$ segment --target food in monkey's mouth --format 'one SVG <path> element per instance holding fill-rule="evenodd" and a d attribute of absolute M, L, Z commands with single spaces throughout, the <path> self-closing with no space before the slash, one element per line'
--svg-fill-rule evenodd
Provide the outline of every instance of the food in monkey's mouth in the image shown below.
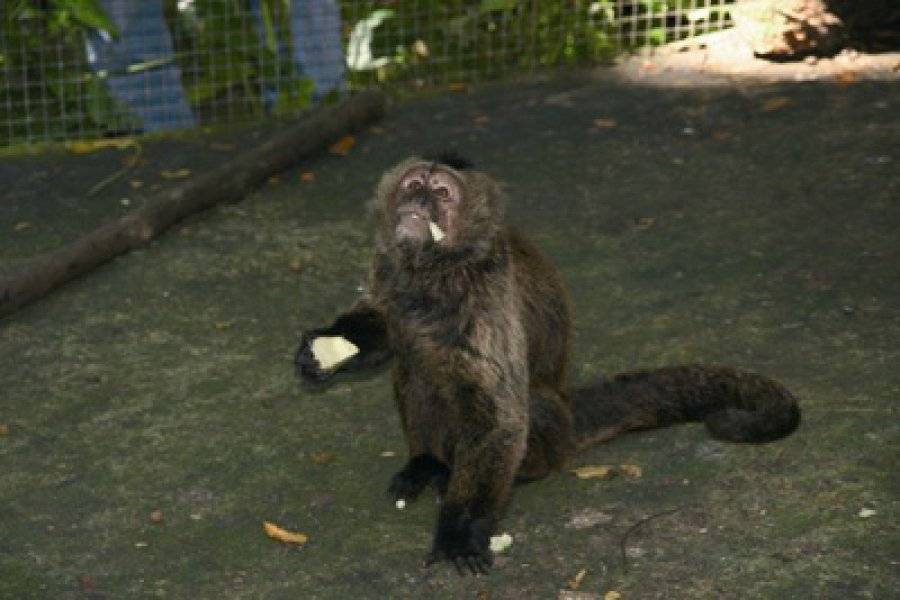
<path fill-rule="evenodd" d="M 434 221 L 429 221 L 429 227 L 432 237 L 435 242 L 439 242 L 446 236 L 442 230 Z"/>

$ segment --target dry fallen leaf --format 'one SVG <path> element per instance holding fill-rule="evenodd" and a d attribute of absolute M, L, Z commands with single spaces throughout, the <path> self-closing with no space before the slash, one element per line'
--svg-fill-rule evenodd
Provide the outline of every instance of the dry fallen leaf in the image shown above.
<path fill-rule="evenodd" d="M 320 465 L 324 465 L 332 463 L 335 459 L 334 454 L 326 451 L 312 453 L 311 457 L 314 463 Z"/>
<path fill-rule="evenodd" d="M 14 231 L 18 232 L 21 231 L 25 230 L 31 227 L 31 223 L 27 221 L 23 221 L 16 223 L 14 226 Z"/>
<path fill-rule="evenodd" d="M 773 111 L 778 110 L 786 106 L 791 102 L 790 98 L 782 96 L 771 98 L 763 103 L 763 110 L 768 111 Z"/>
<path fill-rule="evenodd" d="M 604 465 L 589 465 L 573 469 L 572 471 L 579 479 L 599 478 L 604 479 L 612 476 L 615 472 L 612 467 Z"/>
<path fill-rule="evenodd" d="M 350 135 L 346 135 L 338 140 L 330 146 L 329 151 L 333 154 L 341 156 L 346 156 L 354 146 L 356 142 L 354 137 Z"/>
<path fill-rule="evenodd" d="M 156 509 L 149 514 L 149 518 L 150 522 L 157 524 L 164 522 L 164 516 L 162 510 Z"/>
<path fill-rule="evenodd" d="M 97 588 L 96 584 L 90 576 L 86 575 L 81 575 L 78 579 L 79 589 L 83 592 L 95 592 Z"/>
<path fill-rule="evenodd" d="M 611 118 L 597 118 L 592 121 L 594 128 L 604 129 L 613 128 L 617 126 L 616 120 Z"/>
<path fill-rule="evenodd" d="M 301 545 L 306 544 L 308 540 L 308 536 L 302 533 L 289 531 L 278 526 L 268 521 L 263 521 L 263 528 L 267 536 L 284 543 Z"/>
<path fill-rule="evenodd" d="M 581 569 L 568 583 L 568 588 L 574 591 L 578 589 L 582 580 L 587 573 L 587 569 Z"/>
<path fill-rule="evenodd" d="M 300 176 L 301 181 L 307 183 L 315 181 L 315 174 L 310 171 L 303 171 Z"/>
<path fill-rule="evenodd" d="M 635 222 L 635 229 L 640 230 L 645 230 L 650 228 L 654 226 L 656 221 L 655 217 L 638 217 Z"/>
<path fill-rule="evenodd" d="M 98 150 L 110 148 L 122 149 L 138 146 L 133 138 L 116 138 L 110 139 L 87 140 L 68 142 L 65 146 L 70 153 L 77 154 L 87 154 Z"/>
<path fill-rule="evenodd" d="M 161 177 L 165 179 L 181 179 L 189 177 L 192 173 L 190 169 L 186 168 L 182 168 L 180 169 L 164 170 L 160 172 Z"/>
<path fill-rule="evenodd" d="M 6 423 L 0 423 L 0 435 L 4 436 L 9 434 L 10 430 L 9 425 Z"/>
<path fill-rule="evenodd" d="M 485 125 L 489 123 L 490 122 L 490 118 L 486 115 L 481 114 L 483 115 L 478 115 L 474 117 L 473 122 L 477 125 Z"/>
<path fill-rule="evenodd" d="M 131 180 L 130 179 L 129 184 L 132 189 L 138 189 L 142 187 L 143 187 L 144 183 L 143 181 L 137 180 Z"/>
<path fill-rule="evenodd" d="M 642 475 L 642 470 L 640 466 L 632 464 L 622 464 L 619 468 L 622 473 L 630 477 L 635 478 L 640 478 Z"/>
<path fill-rule="evenodd" d="M 289 266 L 289 271 L 296 273 L 301 273 L 304 268 L 304 264 L 301 258 L 297 257 L 291 259 Z"/>
<path fill-rule="evenodd" d="M 464 92 L 468 90 L 468 84 L 460 82 L 450 83 L 448 86 L 449 91 L 454 92 Z"/>
<path fill-rule="evenodd" d="M 617 591 L 612 590 L 607 592 L 604 595 L 604 600 L 620 600 L 622 596 L 620 595 L 622 594 Z"/>
<path fill-rule="evenodd" d="M 857 72 L 851 70 L 847 70 L 839 73 L 834 77 L 834 83 L 841 85 L 848 85 L 853 84 L 857 82 L 859 78 Z"/>

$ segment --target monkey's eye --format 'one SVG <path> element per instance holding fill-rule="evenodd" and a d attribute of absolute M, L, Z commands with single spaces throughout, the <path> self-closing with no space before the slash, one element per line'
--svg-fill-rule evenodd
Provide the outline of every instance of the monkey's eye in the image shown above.
<path fill-rule="evenodd" d="M 404 186 L 406 190 L 411 191 L 418 191 L 422 189 L 423 185 L 422 181 L 418 179 L 413 179 L 406 182 Z"/>
<path fill-rule="evenodd" d="M 450 196 L 448 187 L 442 186 L 438 186 L 433 189 L 434 194 L 441 200 L 448 200 Z"/>

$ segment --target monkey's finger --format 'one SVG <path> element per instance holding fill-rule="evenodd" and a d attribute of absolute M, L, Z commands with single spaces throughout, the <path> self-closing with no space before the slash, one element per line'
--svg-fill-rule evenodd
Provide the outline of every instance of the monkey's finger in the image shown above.
<path fill-rule="evenodd" d="M 475 555 L 468 556 L 468 565 L 473 575 L 486 574 L 486 570 L 484 566 L 480 557 Z"/>
<path fill-rule="evenodd" d="M 424 566 L 429 567 L 441 560 L 436 551 L 432 551 L 426 555 L 424 562 Z"/>
<path fill-rule="evenodd" d="M 487 574 L 493 564 L 493 560 L 494 558 L 493 554 L 490 550 L 486 549 L 478 557 L 479 566 L 483 574 Z"/>
<path fill-rule="evenodd" d="M 483 560 L 479 560 L 478 563 L 479 573 L 482 575 L 487 575 L 490 569 L 490 568 L 489 564 L 485 561 Z"/>
<path fill-rule="evenodd" d="M 465 576 L 467 573 L 466 569 L 468 566 L 465 561 L 465 557 L 457 556 L 452 561 L 457 571 L 460 576 Z"/>
<path fill-rule="evenodd" d="M 321 383 L 326 381 L 331 378 L 332 373 L 321 369 L 320 363 L 313 355 L 308 345 L 302 345 L 296 353 L 294 362 L 297 373 L 305 380 L 312 383 Z"/>

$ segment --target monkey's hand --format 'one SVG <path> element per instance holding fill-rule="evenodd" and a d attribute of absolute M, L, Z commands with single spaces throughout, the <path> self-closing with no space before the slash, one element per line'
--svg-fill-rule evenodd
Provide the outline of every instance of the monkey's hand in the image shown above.
<path fill-rule="evenodd" d="M 318 383 L 324 382 L 331 378 L 337 369 L 326 369 L 313 350 L 313 344 L 317 338 L 327 336 L 327 329 L 316 329 L 303 333 L 300 344 L 295 354 L 294 363 L 297 371 L 299 375 L 309 382 Z"/>
<path fill-rule="evenodd" d="M 385 322 L 380 313 L 369 306 L 364 300 L 360 300 L 354 308 L 338 317 L 333 324 L 327 327 L 309 330 L 303 334 L 294 358 L 294 364 L 299 375 L 308 382 L 317 383 L 326 382 L 339 372 L 358 371 L 383 365 L 391 358 L 392 354 L 388 341 Z"/>
<path fill-rule="evenodd" d="M 473 574 L 486 573 L 493 562 L 493 555 L 490 549 L 490 538 L 494 528 L 494 520 L 487 516 L 473 517 L 466 511 L 444 506 L 441 511 L 432 549 L 426 560 L 426 564 L 430 565 L 440 560 L 447 560 L 453 564 L 461 575 L 469 571 Z"/>
<path fill-rule="evenodd" d="M 388 489 L 388 496 L 395 502 L 402 500 L 409 502 L 414 501 L 429 484 L 433 484 L 439 495 L 443 496 L 446 492 L 450 471 L 445 465 L 429 454 L 420 454 L 410 459 L 405 466 L 393 476 Z"/>

